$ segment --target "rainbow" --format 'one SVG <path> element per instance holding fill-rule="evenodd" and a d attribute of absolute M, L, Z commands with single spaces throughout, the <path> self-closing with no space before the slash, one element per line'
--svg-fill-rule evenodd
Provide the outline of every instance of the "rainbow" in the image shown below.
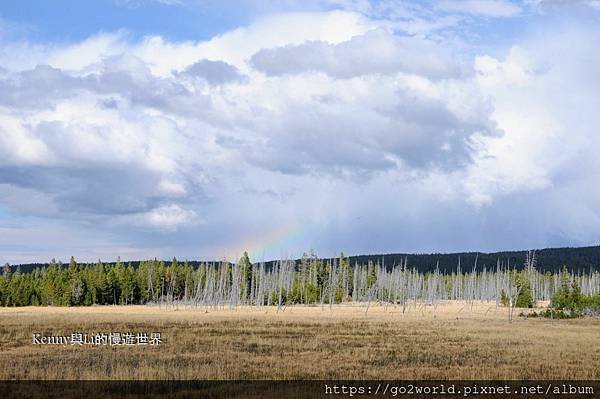
<path fill-rule="evenodd" d="M 278 224 L 271 229 L 265 232 L 253 234 L 249 234 L 246 238 L 240 241 L 225 251 L 226 254 L 236 257 L 235 262 L 242 255 L 244 251 L 247 251 L 252 261 L 265 261 L 274 258 L 278 258 L 293 255 L 284 251 L 300 248 L 304 248 L 307 244 L 308 233 L 311 229 L 311 224 L 306 224 L 289 223 L 287 224 Z M 269 256 L 269 259 L 264 258 Z"/>

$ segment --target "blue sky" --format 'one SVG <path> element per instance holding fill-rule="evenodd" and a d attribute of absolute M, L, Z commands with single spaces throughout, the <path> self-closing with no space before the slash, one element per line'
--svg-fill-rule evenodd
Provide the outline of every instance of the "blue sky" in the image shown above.
<path fill-rule="evenodd" d="M 599 79 L 600 1 L 496 0 L 383 1 L 349 0 L 274 1 L 110 0 L 87 2 L 61 0 L 0 3 L 0 262 L 18 263 L 76 256 L 79 260 L 164 258 L 235 259 L 246 249 L 254 260 L 300 255 L 312 249 L 319 255 L 408 252 L 486 251 L 597 244 L 600 231 L 598 136 Z"/>
<path fill-rule="evenodd" d="M 70 0 L 58 0 L 53 2 L 41 1 L 3 2 L 0 6 L 2 17 L 6 20 L 19 25 L 22 30 L 16 33 L 36 40 L 65 42 L 81 40 L 102 31 L 107 32 L 125 29 L 137 38 L 152 34 L 159 34 L 172 40 L 194 40 L 207 39 L 215 35 L 251 21 L 252 14 L 244 12 L 250 8 L 238 5 L 224 8 L 217 2 L 198 2 L 194 4 L 173 4 L 154 1 L 128 1 L 102 0 L 86 2 Z"/>

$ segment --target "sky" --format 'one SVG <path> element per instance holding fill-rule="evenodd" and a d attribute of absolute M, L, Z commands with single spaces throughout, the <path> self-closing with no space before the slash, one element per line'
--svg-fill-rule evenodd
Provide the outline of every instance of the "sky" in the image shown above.
<path fill-rule="evenodd" d="M 600 73 L 600 0 L 441 0 L 437 1 L 361 0 L 250 1 L 150 0 L 46 1 L 0 2 L 0 263 L 42 262 L 74 256 L 80 261 L 163 258 L 236 260 L 246 250 L 254 261 L 293 257 L 312 250 L 318 255 L 483 251 L 597 245 L 600 231 Z"/>

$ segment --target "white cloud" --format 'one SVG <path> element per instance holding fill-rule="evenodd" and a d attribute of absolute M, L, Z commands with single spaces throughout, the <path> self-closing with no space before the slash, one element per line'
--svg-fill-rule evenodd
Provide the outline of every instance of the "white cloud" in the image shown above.
<path fill-rule="evenodd" d="M 19 119 L 13 115 L 0 113 L 0 165 L 8 165 L 12 164 L 25 166 L 28 165 L 46 165 L 53 162 L 52 155 L 43 141 L 37 138 L 27 129 L 23 125 Z"/>
<path fill-rule="evenodd" d="M 600 123 L 594 109 L 600 105 L 595 93 L 600 87 L 600 80 L 594 77 L 592 71 L 600 66 L 600 58 L 589 53 L 588 46 L 600 42 L 600 32 L 586 28 L 563 30 L 556 33 L 551 33 L 524 42 L 512 48 L 504 60 L 487 56 L 479 57 L 476 61 L 479 83 L 483 91 L 493 98 L 494 104 L 493 118 L 505 133 L 501 138 L 487 137 L 480 140 L 481 146 L 466 183 L 467 190 L 475 203 L 488 203 L 496 198 L 517 192 L 527 192 L 545 190 L 555 191 L 560 187 L 568 186 L 582 179 L 590 184 L 590 189 L 580 194 L 585 197 L 593 194 L 596 176 L 589 171 L 594 170 L 597 157 L 593 153 L 600 144 L 593 128 Z"/>
<path fill-rule="evenodd" d="M 562 12 L 572 10 L 587 12 L 600 10 L 600 0 L 525 0 L 525 3 L 533 9 L 541 13 L 552 12 Z"/>
<path fill-rule="evenodd" d="M 122 223 L 131 222 L 140 226 L 154 228 L 166 231 L 173 231 L 182 226 L 197 222 L 197 215 L 195 211 L 191 210 L 187 210 L 175 204 L 171 204 L 156 208 L 144 213 L 139 214 L 135 214 L 120 221 Z"/>
<path fill-rule="evenodd" d="M 385 9 L 355 3 L 356 12 L 338 11 L 271 15 L 203 42 L 174 42 L 155 35 L 133 42 L 126 32 L 103 33 L 69 45 L 44 45 L 19 42 L 0 44 L 0 104 L 0 204 L 15 218 L 38 218 L 65 226 L 60 234 L 99 229 L 74 247 L 79 250 L 106 233 L 105 248 L 158 248 L 153 254 L 174 256 L 166 250 L 180 250 L 190 257 L 238 255 L 245 245 L 266 256 L 280 255 L 277 251 L 315 248 L 331 255 L 338 251 L 493 249 L 493 245 L 514 247 L 574 237 L 577 242 L 587 242 L 596 235 L 594 201 L 600 194 L 594 187 L 599 167 L 594 151 L 600 144 L 596 135 L 600 58 L 588 50 L 600 41 L 597 27 L 560 25 L 536 38 L 523 38 L 506 50 L 464 49 L 465 42 L 450 35 L 402 34 L 389 28 L 427 20 L 435 25 L 439 20 L 419 8 L 417 20 L 404 8 L 396 20 L 369 18 Z M 267 250 L 265 242 L 274 232 L 293 230 L 297 241 Z M 447 10 L 501 16 L 510 14 L 498 1 L 481 9 Z M 24 236 L 13 227 L 1 226 L 14 237 L 3 243 L 13 259 L 22 258 L 13 238 Z"/>
<path fill-rule="evenodd" d="M 275 76 L 286 74 L 316 71 L 321 71 L 335 77 L 345 78 L 370 74 L 392 74 L 400 72 L 416 74 L 434 78 L 458 77 L 466 72 L 458 60 L 453 59 L 450 51 L 430 40 L 416 37 L 399 37 L 383 29 L 371 31 L 336 45 L 318 41 L 312 41 L 301 45 L 262 50 L 252 56 L 251 61 L 254 66 L 268 75 Z"/>
<path fill-rule="evenodd" d="M 471 14 L 488 17 L 511 17 L 517 15 L 522 11 L 520 7 L 516 2 L 509 0 L 441 0 L 435 4 L 439 9 L 447 11 Z"/>
<path fill-rule="evenodd" d="M 159 37 L 149 37 L 133 50 L 134 54 L 147 63 L 155 74 L 165 76 L 174 70 L 180 71 L 202 59 L 225 62 L 235 66 L 246 72 L 246 60 L 262 48 L 268 48 L 293 44 L 300 44 L 309 40 L 320 40 L 330 43 L 337 43 L 347 40 L 356 35 L 362 34 L 378 25 L 358 14 L 341 11 L 334 11 L 326 13 L 292 13 L 267 16 L 260 19 L 250 26 L 238 28 L 215 37 L 205 42 L 170 43 Z"/>

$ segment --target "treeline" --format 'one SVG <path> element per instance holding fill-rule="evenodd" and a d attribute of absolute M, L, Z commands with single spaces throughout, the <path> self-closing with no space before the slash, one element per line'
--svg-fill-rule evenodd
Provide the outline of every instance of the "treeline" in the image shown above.
<path fill-rule="evenodd" d="M 494 268 L 499 262 L 511 268 L 521 269 L 525 268 L 527 251 L 504 251 L 489 253 L 475 252 L 455 253 L 445 254 L 441 253 L 425 254 L 403 254 L 363 255 L 350 257 L 351 264 L 365 264 L 369 262 L 384 262 L 389 268 L 406 260 L 410 266 L 422 272 L 432 272 L 437 266 L 443 274 L 455 272 L 460 263 L 463 270 L 470 268 L 477 264 L 478 269 L 487 268 Z M 600 270 L 600 246 L 591 246 L 589 247 L 577 247 L 549 248 L 536 250 L 537 267 L 540 272 L 560 273 L 566 264 L 572 273 L 587 273 L 592 270 Z"/>
<path fill-rule="evenodd" d="M 422 273 L 433 272 L 437 267 L 443 275 L 458 271 L 459 266 L 463 271 L 475 267 L 480 270 L 484 268 L 493 269 L 499 262 L 506 267 L 520 270 L 524 268 L 527 251 L 504 251 L 491 253 L 473 252 L 458 253 L 406 254 L 399 253 L 391 254 L 367 255 L 349 256 L 348 260 L 351 265 L 365 265 L 371 263 L 384 265 L 388 270 L 404 263 Z M 537 267 L 540 272 L 560 273 L 563 267 L 567 264 L 570 271 L 575 274 L 586 273 L 595 270 L 600 270 L 600 246 L 572 248 L 551 248 L 536 250 Z M 47 263 L 30 263 L 19 265 L 20 271 L 25 273 L 51 266 Z M 188 265 L 195 269 L 204 264 L 215 262 L 189 261 Z M 268 269 L 275 267 L 278 261 L 268 261 L 263 264 Z M 127 263 L 137 269 L 144 261 L 132 261 Z M 105 263 L 106 266 L 115 266 L 116 262 Z M 16 271 L 17 266 L 13 265 L 10 270 Z M 296 259 L 295 263 L 300 265 L 301 259 Z M 324 261 L 333 261 L 333 257 Z"/>
<path fill-rule="evenodd" d="M 137 270 L 130 264 L 126 265 L 120 262 L 110 266 L 99 261 L 93 264 L 78 264 L 73 257 L 70 262 L 67 266 L 54 260 L 47 266 L 37 267 L 28 273 L 24 273 L 18 268 L 14 271 L 5 264 L 0 280 L 0 303 L 4 306 L 26 306 L 30 305 L 77 306 L 116 304 L 136 304 L 145 303 L 152 298 L 146 290 L 140 287 L 146 287 L 149 282 L 152 287 L 158 289 L 161 283 L 176 273 L 182 274 L 193 270 L 188 266 L 176 262 L 168 268 L 162 261 L 142 262 Z M 148 269 L 157 270 L 148 281 Z"/>
<path fill-rule="evenodd" d="M 435 304 L 442 300 L 491 301 L 499 305 L 505 300 L 514 305 L 552 299 L 565 279 L 576 284 L 586 296 L 600 293 L 600 271 L 576 274 L 564 270 L 558 273 L 541 272 L 536 269 L 535 254 L 530 252 L 525 258 L 525 265 L 518 270 L 498 263 L 495 268 L 470 268 L 469 272 L 457 271 L 445 274 L 438 268 L 424 274 L 403 261 L 391 268 L 381 263 L 372 262 L 351 265 L 350 259 L 342 254 L 336 259 L 321 259 L 313 254 L 303 256 L 298 262 L 291 260 L 278 261 L 267 267 L 264 263 L 252 264 L 246 253 L 236 264 L 227 262 L 201 263 L 194 267 L 187 262 L 154 260 L 142 261 L 136 266 L 119 262 L 109 265 L 99 262 L 79 265 L 73 257 L 67 265 L 53 261 L 47 266 L 39 267 L 28 273 L 5 266 L 0 277 L 0 305 L 7 306 L 46 305 L 71 306 L 179 303 L 200 306 L 225 306 L 250 305 L 254 306 L 300 304 L 331 304 L 343 302 L 377 302 L 401 304 L 403 309 L 422 303 Z"/>

